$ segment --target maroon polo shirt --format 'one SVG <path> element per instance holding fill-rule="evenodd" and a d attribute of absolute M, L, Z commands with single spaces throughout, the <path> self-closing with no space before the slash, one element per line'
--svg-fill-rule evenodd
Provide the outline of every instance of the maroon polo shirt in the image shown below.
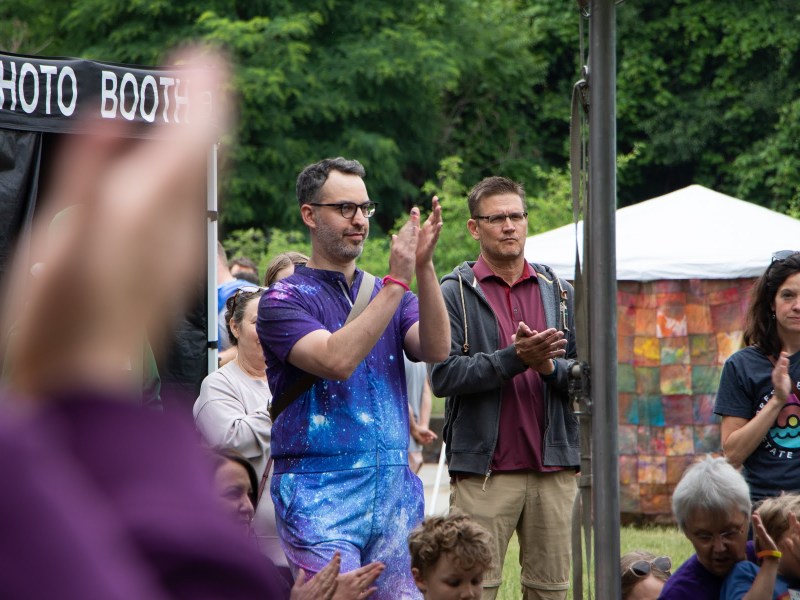
<path fill-rule="evenodd" d="M 498 438 L 491 464 L 492 472 L 534 471 L 539 472 L 559 471 L 562 467 L 548 467 L 543 465 L 542 452 L 545 426 L 544 387 L 540 374 L 529 367 L 522 373 L 503 383 Z M 547 328 L 536 272 L 526 261 L 522 275 L 511 287 L 500 277 L 494 274 L 481 255 L 473 267 L 473 271 L 497 319 L 499 327 L 499 349 L 513 343 L 512 337 L 516 332 L 520 321 L 526 323 L 532 330 L 541 331 Z"/>

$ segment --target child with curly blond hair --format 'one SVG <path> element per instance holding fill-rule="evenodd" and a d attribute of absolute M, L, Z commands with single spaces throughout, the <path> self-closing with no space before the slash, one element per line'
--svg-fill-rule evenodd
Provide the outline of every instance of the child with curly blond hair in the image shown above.
<path fill-rule="evenodd" d="M 490 533 L 464 513 L 454 512 L 447 516 L 434 516 L 428 518 L 409 535 L 412 573 L 416 585 L 426 600 L 460 600 L 481 597 L 484 574 L 492 564 L 492 539 Z"/>
<path fill-rule="evenodd" d="M 800 493 L 783 493 L 779 496 L 767 498 L 759 504 L 752 518 L 757 554 L 761 566 L 745 560 L 736 564 L 725 580 L 720 595 L 720 600 L 787 600 L 800 597 Z"/>

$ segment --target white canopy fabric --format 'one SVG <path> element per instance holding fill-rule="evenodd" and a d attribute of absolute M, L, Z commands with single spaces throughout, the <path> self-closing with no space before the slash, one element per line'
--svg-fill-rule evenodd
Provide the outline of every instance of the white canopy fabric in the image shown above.
<path fill-rule="evenodd" d="M 616 267 L 618 280 L 648 281 L 662 279 L 728 279 L 760 276 L 769 264 L 774 251 L 800 248 L 800 220 L 770 210 L 714 191 L 699 185 L 690 186 L 616 211 Z M 573 223 L 526 239 L 525 257 L 530 261 L 550 265 L 560 276 L 573 280 L 575 269 L 576 236 L 582 249 L 583 221 L 576 228 Z M 581 250 L 582 266 L 585 270 L 584 258 Z"/>

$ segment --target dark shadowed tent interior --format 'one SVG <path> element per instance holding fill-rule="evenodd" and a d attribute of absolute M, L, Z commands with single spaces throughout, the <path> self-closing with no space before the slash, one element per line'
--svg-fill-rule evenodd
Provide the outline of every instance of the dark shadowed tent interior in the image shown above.
<path fill-rule="evenodd" d="M 53 167 L 55 154 L 66 136 L 85 134 L 87 125 L 98 120 L 120 123 L 119 137 L 146 138 L 158 135 L 154 125 L 166 122 L 190 125 L 192 110 L 210 110 L 214 90 L 207 90 L 208 106 L 190 108 L 186 100 L 186 91 L 191 82 L 191 74 L 178 67 L 168 69 L 123 65 L 76 59 L 7 54 L 0 54 L 0 279 L 5 275 L 21 233 L 27 230 L 48 193 L 48 176 Z M 196 301 L 186 314 L 175 315 L 175 330 L 170 347 L 159 356 L 158 368 L 161 380 L 161 395 L 166 410 L 181 410 L 189 417 L 202 380 L 216 360 L 216 310 L 207 311 L 209 288 L 215 297 L 215 263 L 216 232 L 216 168 L 215 149 L 209 149 L 209 199 L 208 254 L 198 258 L 206 268 L 206 276 L 197 283 Z M 209 314 L 215 322 L 209 327 Z"/>

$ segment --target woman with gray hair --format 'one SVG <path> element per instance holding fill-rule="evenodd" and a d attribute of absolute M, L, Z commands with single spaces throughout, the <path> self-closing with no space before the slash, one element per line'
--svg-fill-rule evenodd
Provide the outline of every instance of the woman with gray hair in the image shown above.
<path fill-rule="evenodd" d="M 724 459 L 708 456 L 689 467 L 674 491 L 672 499 L 672 507 L 678 526 L 694 547 L 696 553 L 685 561 L 667 581 L 659 598 L 666 600 L 691 600 L 718 599 L 723 581 L 736 563 L 747 558 L 747 535 L 751 511 L 749 488 L 741 474 Z"/>

